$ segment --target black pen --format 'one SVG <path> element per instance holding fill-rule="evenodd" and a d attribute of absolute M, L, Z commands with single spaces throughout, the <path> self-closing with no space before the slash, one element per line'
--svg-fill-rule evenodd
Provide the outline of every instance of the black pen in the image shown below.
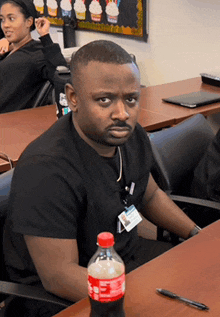
<path fill-rule="evenodd" d="M 167 290 L 161 289 L 156 289 L 158 293 L 173 299 L 175 299 L 185 303 L 186 304 L 201 310 L 209 310 L 209 307 L 201 303 L 188 299 L 173 293 Z"/>

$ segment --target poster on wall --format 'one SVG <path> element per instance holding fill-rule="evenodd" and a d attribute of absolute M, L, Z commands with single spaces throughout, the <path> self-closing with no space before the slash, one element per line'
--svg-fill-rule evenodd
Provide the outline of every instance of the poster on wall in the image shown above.
<path fill-rule="evenodd" d="M 62 26 L 66 17 L 76 22 L 76 29 L 80 30 L 101 32 L 129 37 L 147 41 L 147 4 L 148 0 L 34 0 L 35 7 L 39 12 L 42 15 L 46 16 L 52 25 Z"/>

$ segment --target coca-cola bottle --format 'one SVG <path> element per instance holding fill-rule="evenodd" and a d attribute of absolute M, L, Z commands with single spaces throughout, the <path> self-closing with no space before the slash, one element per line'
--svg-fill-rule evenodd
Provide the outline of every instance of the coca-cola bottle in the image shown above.
<path fill-rule="evenodd" d="M 125 267 L 123 261 L 113 248 L 114 242 L 114 235 L 108 232 L 103 232 L 98 235 L 97 239 L 98 245 L 98 249 L 92 257 L 88 264 L 88 292 L 91 305 L 91 310 L 90 317 L 125 317 L 124 309 L 123 307 L 125 288 Z"/>

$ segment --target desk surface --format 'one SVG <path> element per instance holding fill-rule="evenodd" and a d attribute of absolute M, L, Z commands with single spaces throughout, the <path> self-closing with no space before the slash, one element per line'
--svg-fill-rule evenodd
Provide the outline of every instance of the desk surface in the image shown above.
<path fill-rule="evenodd" d="M 153 86 L 142 88 L 141 95 L 140 104 L 140 108 L 147 111 L 146 115 L 147 117 L 148 112 L 152 112 L 164 117 L 164 122 L 161 121 L 158 126 L 161 128 L 165 127 L 168 119 L 173 120 L 173 124 L 176 124 L 181 121 L 193 115 L 200 113 L 206 116 L 220 112 L 220 102 L 207 105 L 192 109 L 171 104 L 162 101 L 162 98 L 165 98 L 177 95 L 199 91 L 205 91 L 215 93 L 220 93 L 220 87 L 217 87 L 202 83 L 201 77 L 197 77 L 199 78 L 194 78 L 161 85 Z M 147 126 L 146 130 L 150 131 Z"/>
<path fill-rule="evenodd" d="M 46 130 L 57 120 L 56 113 L 56 109 L 55 104 L 51 106 L 39 107 L 40 108 L 22 110 L 3 114 L 0 114 L 0 152 L 4 153 L 12 159 L 15 165 L 20 155 L 27 145 L 41 134 Z M 139 123 L 144 127 L 149 130 L 153 130 L 158 129 L 162 126 L 162 127 L 167 126 L 174 124 L 174 119 L 161 114 L 156 113 L 151 111 L 147 111 L 141 108 L 140 110 Z M 10 168 L 9 162 L 0 159 L 0 172 L 4 172 Z M 145 105 L 145 99 L 141 99 L 143 100 L 143 105 Z"/>
<path fill-rule="evenodd" d="M 156 86 L 142 87 L 141 91 L 139 120 L 137 121 L 148 131 L 156 130 L 173 125 L 195 114 L 201 113 L 206 116 L 219 112 L 220 112 L 220 103 L 216 103 L 209 105 L 200 107 L 195 109 L 191 109 L 166 103 L 162 101 L 162 98 L 171 96 L 200 90 L 220 93 L 220 87 L 203 84 L 200 77 Z M 0 116 L 0 151 L 5 153 L 16 163 L 20 155 L 27 145 L 52 125 L 57 120 L 55 105 L 31 109 L 23 110 L 2 114 Z M 9 169 L 9 164 L 6 162 L 0 159 L 0 173 Z"/>
<path fill-rule="evenodd" d="M 148 316 L 155 317 L 172 317 L 176 316 L 181 317 L 200 317 L 202 316 L 219 317 L 220 311 L 220 220 L 203 229 L 199 234 L 177 246 L 162 255 L 131 272 L 126 277 L 125 312 L 127 317 L 135 317 L 133 316 L 144 317 Z M 187 298 L 204 303 L 211 309 L 207 313 L 191 307 L 187 306 L 180 302 L 161 296 L 156 293 L 156 288 L 163 288 L 174 292 Z M 89 317 L 90 308 L 88 299 L 84 299 L 54 316 L 59 317 Z"/>
<path fill-rule="evenodd" d="M 56 111 L 56 105 L 51 105 L 49 106 L 34 108 L 1 114 L 0 115 L 0 151 L 6 154 L 16 163 L 20 155 L 25 148 L 29 143 L 35 139 L 46 130 L 57 120 Z M 0 159 L 0 173 L 9 169 L 9 163 L 5 161 Z"/>
<path fill-rule="evenodd" d="M 147 131 L 151 131 L 160 129 L 162 128 L 171 126 L 175 124 L 175 118 L 170 117 L 163 114 L 151 111 L 141 108 L 140 107 L 139 113 L 139 117 L 138 121 L 143 128 Z"/>

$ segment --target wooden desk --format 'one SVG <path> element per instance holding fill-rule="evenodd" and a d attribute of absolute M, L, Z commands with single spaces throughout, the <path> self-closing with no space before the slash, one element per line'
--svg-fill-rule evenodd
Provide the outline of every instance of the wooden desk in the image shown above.
<path fill-rule="evenodd" d="M 20 155 L 27 145 L 46 130 L 57 120 L 56 113 L 56 106 L 52 105 L 33 109 L 22 110 L 3 114 L 0 114 L 0 152 L 4 153 L 12 159 L 16 163 Z M 150 131 L 162 128 L 163 127 L 169 126 L 174 124 L 174 119 L 165 115 L 144 109 L 141 108 L 145 106 L 145 96 L 144 94 L 145 88 L 142 88 L 144 98 L 141 99 L 141 107 L 140 111 L 139 122 L 146 130 Z M 7 171 L 10 167 L 9 162 L 0 159 L 0 172 Z"/>
<path fill-rule="evenodd" d="M 57 106 L 53 105 L 23 110 L 1 114 L 0 115 L 0 151 L 6 154 L 16 163 L 20 155 L 25 148 L 29 143 L 35 139 L 46 130 L 57 120 L 56 111 L 56 107 Z M 10 168 L 9 163 L 1 159 L 0 160 L 0 172 L 4 172 Z"/>
<path fill-rule="evenodd" d="M 191 109 L 167 103 L 162 101 L 162 98 L 170 97 L 176 95 L 194 92 L 195 91 L 205 91 L 215 93 L 220 93 L 220 87 L 217 87 L 205 84 L 202 83 L 201 77 L 197 77 L 199 78 L 194 78 L 171 83 L 148 87 L 142 88 L 141 93 L 140 104 L 140 108 L 147 111 L 146 116 L 148 115 L 149 111 L 165 117 L 168 121 L 168 119 L 173 120 L 174 125 L 175 124 L 193 115 L 200 113 L 206 116 L 220 112 L 220 102 L 211 104 L 206 106 L 202 106 L 195 109 Z M 167 122 L 163 122 L 159 125 L 161 129 L 166 126 Z M 140 119 L 144 122 L 144 116 Z M 146 130 L 150 131 L 147 126 Z M 144 114 L 142 111 L 142 115 Z"/>
<path fill-rule="evenodd" d="M 175 123 L 175 119 L 166 115 L 150 111 L 140 108 L 139 113 L 139 117 L 138 121 L 141 126 L 147 131 L 151 131 L 156 130 L 174 125 Z"/>
<path fill-rule="evenodd" d="M 220 313 L 220 220 L 203 229 L 199 234 L 177 246 L 162 255 L 131 272 L 126 277 L 125 312 L 127 317 L 135 317 L 133 316 L 144 317 L 148 316 L 155 317 L 197 317 L 206 316 L 215 317 L 219 317 Z M 156 293 L 156 288 L 163 288 L 174 292 L 187 298 L 201 302 L 207 305 L 211 309 L 207 312 L 203 311 L 185 305 L 177 301 L 161 296 Z M 88 299 L 84 299 L 55 315 L 57 317 L 89 317 L 90 308 Z"/>
<path fill-rule="evenodd" d="M 144 127 L 146 131 L 151 131 L 171 126 L 195 114 L 201 113 L 205 116 L 220 112 L 220 103 L 215 103 L 207 106 L 203 106 L 196 109 L 190 109 L 162 102 L 162 98 L 171 96 L 200 90 L 220 93 L 220 87 L 203 84 L 200 77 L 181 81 L 155 86 L 141 88 L 139 123 Z M 0 152 L 6 153 L 10 158 L 16 162 L 24 149 L 28 144 L 52 125 L 56 120 L 56 111 L 54 105 L 34 109 L 30 109 L 13 112 L 0 115 Z M 10 168 L 8 163 L 0 159 L 0 173 Z"/>

